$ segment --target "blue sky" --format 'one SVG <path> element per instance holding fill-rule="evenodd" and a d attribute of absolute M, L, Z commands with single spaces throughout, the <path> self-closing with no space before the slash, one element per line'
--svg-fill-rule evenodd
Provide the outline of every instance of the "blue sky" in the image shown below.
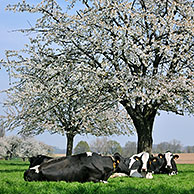
<path fill-rule="evenodd" d="M 11 4 L 17 2 L 16 0 L 1 0 L 0 9 L 0 59 L 5 58 L 4 52 L 6 49 L 9 50 L 15 49 L 15 50 L 23 48 L 24 44 L 28 42 L 28 40 L 26 36 L 18 32 L 10 32 L 15 30 L 29 27 L 29 21 L 32 25 L 34 22 L 36 17 L 34 15 L 25 13 L 15 13 L 7 11 L 4 11 L 5 6 L 10 3 Z M 194 145 L 194 117 L 176 115 L 172 113 L 161 112 L 160 116 L 157 116 L 155 120 L 153 133 L 154 145 L 164 141 L 170 141 L 174 139 L 181 141 L 182 145 L 186 146 L 189 145 Z M 42 135 L 36 136 L 35 138 L 41 141 L 50 145 L 59 147 L 60 148 L 64 148 L 66 145 L 66 137 L 59 135 L 49 135 L 49 133 L 45 133 Z M 0 90 L 5 89 L 9 87 L 9 81 L 8 76 L 6 71 L 2 68 L 0 71 Z M 137 141 L 136 135 L 132 136 L 115 136 L 110 137 L 119 142 L 123 147 L 127 141 Z M 75 136 L 75 145 L 81 140 L 87 141 L 89 143 L 93 141 L 95 137 L 89 135 L 85 136 Z M 0 92 L 0 102 L 2 102 L 5 97 Z M 3 113 L 2 107 L 0 103 L 0 114 L 4 114 Z M 17 132 L 6 132 L 7 135 L 14 134 Z M 38 2 L 38 0 L 35 0 L 31 2 Z"/>

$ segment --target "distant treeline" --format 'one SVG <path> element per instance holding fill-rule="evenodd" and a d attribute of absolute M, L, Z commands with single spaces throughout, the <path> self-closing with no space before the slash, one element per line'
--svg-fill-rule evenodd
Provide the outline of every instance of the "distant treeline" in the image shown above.
<path fill-rule="evenodd" d="M 137 153 L 137 146 L 136 142 L 134 142 L 128 141 L 123 148 L 120 144 L 120 143 L 114 140 L 109 140 L 106 138 L 97 138 L 97 139 L 89 144 L 85 141 L 80 141 L 76 146 L 74 149 L 74 154 L 75 154 L 87 151 L 92 151 L 104 154 L 115 154 L 113 153 L 118 152 L 120 153 L 125 157 L 132 155 L 136 153 Z M 175 140 L 173 140 L 169 142 L 162 142 L 158 144 L 154 144 L 152 150 L 153 153 L 163 153 L 169 150 L 173 153 L 194 153 L 194 146 L 183 146 L 179 140 L 173 139 Z"/>
<path fill-rule="evenodd" d="M 25 159 L 30 157 L 34 155 L 42 154 L 46 155 L 55 154 L 66 154 L 66 149 L 60 149 L 56 147 L 52 147 L 36 140 L 32 138 L 22 138 L 15 136 L 10 136 L 8 137 L 0 137 L 0 158 L 11 159 L 17 157 Z M 97 138 L 89 144 L 85 141 L 80 141 L 75 147 L 72 154 L 76 154 L 90 151 L 100 153 L 106 155 L 111 155 L 118 152 L 124 156 L 122 157 L 128 157 L 136 153 L 137 153 L 137 146 L 135 142 L 128 141 L 123 148 L 120 143 L 114 140 L 109 140 L 105 137 Z M 169 150 L 173 153 L 194 153 L 194 146 L 183 146 L 179 140 L 173 140 L 169 142 L 162 142 L 159 144 L 154 144 L 152 151 L 154 153 L 163 153 Z"/>

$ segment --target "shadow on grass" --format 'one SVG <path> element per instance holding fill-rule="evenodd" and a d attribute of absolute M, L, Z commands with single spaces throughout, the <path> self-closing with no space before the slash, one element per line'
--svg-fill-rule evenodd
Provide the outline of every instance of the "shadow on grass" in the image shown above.
<path fill-rule="evenodd" d="M 179 174 L 182 173 L 194 173 L 194 170 L 179 170 L 178 172 Z"/>
<path fill-rule="evenodd" d="M 0 170 L 0 173 L 10 173 L 21 172 L 25 172 L 25 169 L 9 169 L 11 170 L 5 169 L 7 170 Z"/>
<path fill-rule="evenodd" d="M 7 163 L 4 165 L 9 166 L 29 166 L 29 164 L 25 163 L 18 163 L 10 162 L 12 163 Z"/>
<path fill-rule="evenodd" d="M 15 163 L 11 162 L 13 163 L 2 163 L 0 164 L 1 168 L 0 169 L 6 170 L 18 169 L 21 170 L 22 169 L 27 170 L 29 168 L 29 164 L 23 163 Z M 1 171 L 3 170 L 0 170 Z"/>

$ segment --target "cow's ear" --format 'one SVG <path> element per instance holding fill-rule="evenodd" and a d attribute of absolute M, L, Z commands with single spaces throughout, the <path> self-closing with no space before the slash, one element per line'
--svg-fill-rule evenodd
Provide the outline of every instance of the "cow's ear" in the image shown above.
<path fill-rule="evenodd" d="M 153 157 L 152 156 L 151 161 L 156 162 L 159 160 L 155 157 Z"/>
<path fill-rule="evenodd" d="M 158 157 L 162 159 L 163 157 L 164 159 L 164 155 L 160 153 L 159 155 L 158 153 Z"/>
<path fill-rule="evenodd" d="M 121 159 L 121 155 L 119 153 L 115 153 L 114 156 L 115 162 L 116 160 L 118 164 L 119 163 Z"/>
<path fill-rule="evenodd" d="M 136 156 L 134 156 L 134 159 L 137 161 L 141 159 L 140 157 Z"/>
<path fill-rule="evenodd" d="M 173 159 L 175 159 L 175 160 L 179 158 L 179 155 L 175 155 L 174 154 Z"/>

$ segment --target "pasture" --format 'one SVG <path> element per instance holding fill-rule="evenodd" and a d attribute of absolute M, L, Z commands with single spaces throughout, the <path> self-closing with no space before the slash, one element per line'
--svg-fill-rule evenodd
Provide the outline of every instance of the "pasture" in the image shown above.
<path fill-rule="evenodd" d="M 49 182 L 25 182 L 23 178 L 23 173 L 29 167 L 29 162 L 15 161 L 8 161 L 0 160 L 0 194 L 64 194 L 80 194 L 78 193 L 87 194 L 125 194 L 129 193 L 144 194 L 166 194 L 170 193 L 179 194 L 194 194 L 194 164 L 178 164 L 179 174 L 174 176 L 163 175 L 154 175 L 154 178 L 150 180 L 148 179 L 123 177 L 119 178 L 109 178 L 108 184 L 100 183 L 90 183 L 92 182 L 81 184 L 83 183 Z"/>

